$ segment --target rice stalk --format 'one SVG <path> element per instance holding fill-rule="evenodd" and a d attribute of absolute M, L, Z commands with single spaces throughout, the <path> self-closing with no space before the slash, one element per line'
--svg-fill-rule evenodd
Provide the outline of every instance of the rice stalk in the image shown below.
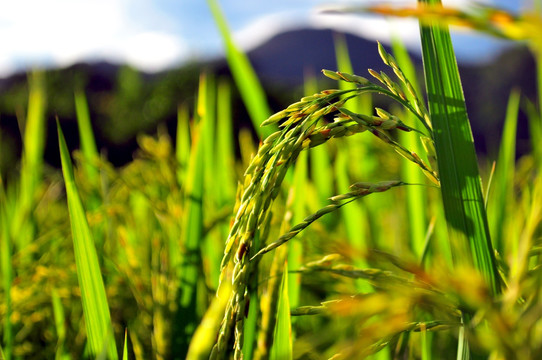
<path fill-rule="evenodd" d="M 254 360 L 262 360 L 269 359 L 270 351 L 273 341 L 277 318 L 277 306 L 279 299 L 280 289 L 282 276 L 281 275 L 282 267 L 286 259 L 286 248 L 282 248 L 275 252 L 270 268 L 267 283 L 262 292 L 260 305 L 261 311 L 261 322 L 257 340 L 257 347 L 254 356 Z M 282 227 L 285 227 L 285 222 L 283 222 Z"/>
<path fill-rule="evenodd" d="M 80 90 L 74 92 L 75 105 L 78 125 L 81 148 L 85 162 L 83 166 L 88 177 L 91 182 L 95 182 L 98 175 L 98 170 L 95 165 L 96 160 L 99 156 L 92 128 L 88 106 L 87 100 L 84 92 Z"/>
<path fill-rule="evenodd" d="M 190 156 L 186 177 L 184 197 L 185 211 L 182 224 L 181 257 L 178 268 L 178 275 L 181 280 L 179 306 L 177 317 L 179 321 L 178 327 L 172 337 L 177 343 L 173 344 L 174 356 L 186 356 L 189 346 L 189 340 L 196 328 L 198 321 L 197 304 L 198 284 L 201 280 L 200 276 L 201 258 L 200 250 L 203 246 L 203 211 L 205 191 L 205 158 L 206 142 L 205 137 L 212 128 L 207 112 L 206 102 L 207 104 L 206 78 L 203 74 L 200 78 L 200 86 L 198 96 L 198 114 L 199 122 L 196 130 L 192 132 Z"/>
<path fill-rule="evenodd" d="M 14 343 L 13 328 L 12 323 L 10 320 L 12 312 L 12 304 L 11 291 L 14 275 L 14 271 L 12 261 L 12 249 L 13 245 L 10 237 L 9 230 L 10 219 L 8 217 L 8 210 L 13 207 L 8 207 L 8 203 L 5 194 L 2 194 L 2 200 L 0 204 L 0 261 L 2 277 L 2 287 L 4 295 L 5 316 L 3 320 L 3 344 L 2 355 L 6 360 L 10 360 L 12 355 Z"/>
<path fill-rule="evenodd" d="M 69 212 L 73 239 L 73 243 L 82 303 L 84 312 L 90 355 L 95 356 L 104 353 L 111 359 L 118 358 L 109 308 L 92 233 L 90 229 L 79 193 L 75 181 L 73 167 L 65 140 L 60 126 L 57 121 L 59 144 Z"/>
<path fill-rule="evenodd" d="M 42 179 L 43 157 L 45 148 L 46 128 L 45 118 L 46 98 L 44 83 L 44 74 L 36 71 L 31 73 L 29 77 L 29 87 L 28 112 L 24 128 L 23 147 L 23 152 L 21 162 L 19 197 L 16 206 L 15 212 L 10 225 L 10 236 L 15 249 L 23 249 L 29 245 L 33 239 L 35 228 L 33 221 L 33 207 L 35 207 L 37 191 Z M 27 257 L 23 261 L 30 261 L 31 257 Z"/>
<path fill-rule="evenodd" d="M 177 122 L 176 141 L 175 152 L 178 165 L 177 177 L 179 185 L 185 184 L 186 176 L 190 155 L 190 118 L 188 106 L 185 104 L 180 104 L 177 110 Z"/>
<path fill-rule="evenodd" d="M 277 318 L 274 335 L 273 344 L 270 350 L 270 360 L 292 360 L 292 335 L 288 284 L 288 264 L 286 261 L 283 268 L 282 278 L 276 314 Z"/>
<path fill-rule="evenodd" d="M 508 206 L 513 202 L 513 187 L 515 168 L 515 164 L 516 132 L 520 99 L 520 95 L 518 91 L 512 91 L 509 98 L 505 120 L 503 134 L 500 147 L 493 190 L 493 198 L 496 200 L 488 205 L 488 212 L 492 215 L 491 230 L 494 245 L 497 251 L 504 253 L 504 232 L 507 221 L 506 215 Z M 511 251 L 511 253 L 515 253 L 514 249 L 506 249 Z"/>
<path fill-rule="evenodd" d="M 280 192 L 280 186 L 289 168 L 297 159 L 302 150 L 320 145 L 331 139 L 368 131 L 385 143 L 391 145 L 399 154 L 418 165 L 431 180 L 438 184 L 438 175 L 424 163 L 417 154 L 411 152 L 391 138 L 387 132 L 393 129 L 408 131 L 412 130 L 396 117 L 381 111 L 375 116 L 357 114 L 342 107 L 346 101 L 362 93 L 376 92 L 385 94 L 408 107 L 427 126 L 427 116 L 422 107 L 408 101 L 391 79 L 386 82 L 386 88 L 372 84 L 366 79 L 355 75 L 324 70 L 325 76 L 357 84 L 357 88 L 345 90 L 327 90 L 304 98 L 268 118 L 262 125 L 279 124 L 280 130 L 272 134 L 263 141 L 245 172 L 245 180 L 236 205 L 236 214 L 231 226 L 224 253 L 220 283 L 232 280 L 232 294 L 228 303 L 216 344 L 212 349 L 211 359 L 224 359 L 229 352 L 228 345 L 233 331 L 234 339 L 234 359 L 242 359 L 242 353 L 245 310 L 249 295 L 248 284 L 260 256 L 292 238 L 311 223 L 325 214 L 335 210 L 359 197 L 378 192 L 403 184 L 399 181 L 373 184 L 361 183 L 354 184 L 351 192 L 331 198 L 334 203 L 323 208 L 294 227 L 276 242 L 264 248 L 265 237 L 261 234 L 262 226 L 268 218 L 271 205 Z M 322 118 L 331 113 L 337 113 L 333 123 L 321 123 Z M 255 248 L 254 238 L 258 238 L 261 244 Z"/>
<path fill-rule="evenodd" d="M 271 113 L 264 91 L 250 62 L 247 57 L 237 46 L 234 41 L 226 20 L 217 0 L 206 0 L 221 34 L 223 42 L 225 46 L 226 57 L 234 79 L 239 90 L 255 129 L 260 137 L 266 137 L 272 132 L 273 128 L 261 128 L 260 124 L 262 120 L 268 118 Z"/>

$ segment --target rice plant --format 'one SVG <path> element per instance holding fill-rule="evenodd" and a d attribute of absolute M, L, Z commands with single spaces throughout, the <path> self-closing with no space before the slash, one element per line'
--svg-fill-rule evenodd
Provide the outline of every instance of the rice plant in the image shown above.
<path fill-rule="evenodd" d="M 233 76 L 261 140 L 257 145 L 247 133 L 233 134 L 230 81 L 202 72 L 194 103 L 180 102 L 175 140 L 161 127 L 154 136 L 140 135 L 133 162 L 115 169 L 97 149 L 85 94 L 76 88 L 74 100 L 82 150 L 71 152 L 58 125 L 62 173 L 43 165 L 46 97 L 42 87 L 47 74 L 32 74 L 19 180 L 0 184 L 1 351 L 3 359 L 27 358 L 220 359 L 538 359 L 542 353 L 540 330 L 542 183 L 540 169 L 540 110 L 518 92 L 511 93 L 500 152 L 493 172 L 479 169 L 447 24 L 458 23 L 502 36 L 527 37 L 535 53 L 540 39 L 524 30 L 538 25 L 539 17 L 515 17 L 489 9 L 466 13 L 427 3 L 417 9 L 341 8 L 341 12 L 363 11 L 420 17 L 427 94 L 423 96 L 402 45 L 395 42 L 393 55 L 380 44 L 374 45 L 388 71 L 369 71 L 367 77 L 351 73 L 346 42 L 336 37 L 337 69 L 322 71 L 323 77 L 337 82 L 337 89 L 320 90 L 308 79 L 305 97 L 272 115 L 251 65 L 236 47 L 216 1 L 208 1 L 226 43 Z M 515 135 L 519 109 L 527 110 L 533 151 L 515 162 Z M 375 97 L 389 98 L 394 105 L 385 109 L 371 105 Z"/>

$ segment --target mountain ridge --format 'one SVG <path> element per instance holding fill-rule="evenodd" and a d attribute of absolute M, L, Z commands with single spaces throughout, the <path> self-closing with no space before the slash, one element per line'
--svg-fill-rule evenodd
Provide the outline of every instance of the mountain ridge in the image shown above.
<path fill-rule="evenodd" d="M 76 64 L 66 68 L 47 70 L 48 116 L 48 139 L 46 152 L 47 162 L 58 166 L 58 153 L 54 131 L 55 117 L 59 118 L 63 126 L 74 131 L 71 147 L 77 147 L 75 112 L 72 99 L 74 88 L 81 88 L 86 92 L 98 144 L 109 150 L 109 159 L 118 166 L 131 160 L 133 151 L 137 148 L 136 134 L 140 132 L 154 132 L 158 123 L 166 123 L 173 134 L 178 104 L 183 102 L 193 107 L 200 71 L 206 71 L 221 76 L 229 76 L 229 70 L 225 58 L 215 58 L 203 62 L 186 64 L 179 68 L 153 74 L 143 73 L 125 66 L 105 62 Z M 348 34 L 343 34 L 327 29 L 298 29 L 277 34 L 261 45 L 248 51 L 247 55 L 266 89 L 272 110 L 277 111 L 298 99 L 307 73 L 312 73 L 319 79 L 328 80 L 318 74 L 322 68 L 336 70 L 334 37 L 343 36 L 347 43 L 355 74 L 368 77 L 367 69 L 384 70 L 391 74 L 379 57 L 376 43 Z M 508 95 L 513 87 L 521 88 L 524 97 L 536 104 L 535 66 L 534 59 L 525 46 L 507 50 L 488 64 L 475 66 L 459 64 L 468 109 L 478 150 L 487 153 L 494 153 L 505 112 Z M 24 100 L 27 96 L 27 74 L 18 74 L 0 80 L 0 129 L 9 140 L 0 151 L 14 151 L 4 147 L 15 148 L 14 153 L 19 157 L 22 141 L 20 137 L 17 111 L 26 107 Z M 250 122 L 238 94 L 234 92 L 233 105 L 236 127 L 249 126 Z M 528 150 L 528 136 L 525 115 L 520 116 L 518 151 L 522 154 Z M 422 60 L 413 53 L 413 60 L 421 79 Z M 129 90 L 120 83 L 124 81 L 133 85 L 135 89 Z M 6 169 L 6 164 L 0 164 L 1 168 Z"/>

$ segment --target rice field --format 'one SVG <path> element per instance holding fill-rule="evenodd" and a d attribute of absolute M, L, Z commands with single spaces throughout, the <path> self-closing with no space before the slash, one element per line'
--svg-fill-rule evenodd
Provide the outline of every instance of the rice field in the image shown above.
<path fill-rule="evenodd" d="M 139 135 L 139 149 L 132 162 L 116 169 L 97 148 L 85 93 L 74 92 L 81 148 L 71 152 L 57 121 L 61 171 L 53 171 L 44 165 L 46 95 L 43 84 L 46 73 L 34 72 L 29 77 L 29 90 L 19 177 L 9 183 L 0 178 L 0 359 L 15 359 L 417 359 L 539 359 L 542 355 L 542 274 L 540 264 L 542 244 L 542 126 L 540 104 L 523 97 L 519 89 L 510 94 L 498 156 L 490 169 L 479 165 L 448 26 L 459 25 L 501 37 L 528 42 L 538 63 L 538 85 L 542 84 L 540 16 L 530 12 L 516 17 L 497 9 L 479 8 L 466 12 L 441 7 L 435 0 L 414 9 L 381 7 L 337 9 L 341 12 L 367 11 L 394 16 L 417 16 L 420 20 L 425 86 L 418 84 L 405 48 L 396 40 L 390 53 L 377 42 L 374 47 L 389 70 L 383 72 L 369 71 L 366 78 L 352 73 L 352 61 L 341 38 L 336 38 L 337 69 L 323 69 L 321 76 L 337 81 L 334 89 L 318 89 L 315 79 L 307 79 L 304 98 L 273 114 L 250 62 L 236 46 L 216 0 L 208 1 L 222 35 L 233 79 L 217 78 L 213 73 L 201 73 L 193 109 L 179 105 L 175 137 L 160 128 L 154 136 Z M 246 130 L 234 134 L 232 90 L 239 89 L 260 143 Z M 528 113 L 532 150 L 517 160 L 515 139 L 520 111 Z M 391 99 L 394 105 L 386 109 L 373 106 L 375 96 Z"/>

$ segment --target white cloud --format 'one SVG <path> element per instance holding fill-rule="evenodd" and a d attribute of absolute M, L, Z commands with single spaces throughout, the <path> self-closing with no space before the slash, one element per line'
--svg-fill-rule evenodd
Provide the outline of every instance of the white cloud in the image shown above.
<path fill-rule="evenodd" d="M 111 61 L 126 62 L 145 70 L 152 71 L 171 66 L 197 54 L 216 54 L 221 46 L 216 29 L 204 1 L 197 0 L 32 0 L 0 1 L 0 76 L 5 76 L 11 72 L 33 66 L 44 65 L 49 66 L 68 65 L 78 61 L 105 59 Z M 224 10 L 239 7 L 232 18 L 232 29 L 239 29 L 240 24 L 248 24 L 235 33 L 236 41 L 245 49 L 250 49 L 282 31 L 307 26 L 331 28 L 386 42 L 394 31 L 400 33 L 406 44 L 417 44 L 418 30 L 415 21 L 388 19 L 364 16 L 357 17 L 346 15 L 317 15 L 311 11 L 317 4 L 334 3 L 349 5 L 361 4 L 359 0 L 298 0 L 294 2 L 285 0 L 269 1 L 263 5 L 239 0 L 224 0 Z M 461 6 L 471 2 L 467 0 L 444 0 L 446 4 Z M 409 0 L 405 3 L 415 3 Z"/>
<path fill-rule="evenodd" d="M 179 39 L 171 35 L 157 32 L 144 32 L 136 35 L 128 39 L 122 46 L 122 55 L 127 62 L 141 69 L 148 71 L 157 71 L 168 67 L 180 60 L 188 51 L 187 47 L 179 41 Z"/>
<path fill-rule="evenodd" d="M 410 19 L 385 19 L 380 17 L 351 15 L 347 14 L 314 14 L 311 19 L 312 26 L 319 28 L 329 28 L 359 36 L 364 38 L 376 40 L 386 43 L 390 42 L 392 36 L 399 36 L 400 38 L 407 47 L 414 48 L 418 46 L 419 42 L 419 27 L 417 21 Z"/>
<path fill-rule="evenodd" d="M 280 12 L 260 17 L 235 33 L 235 39 L 242 48 L 248 50 L 262 43 L 280 32 L 297 28 L 306 27 L 335 30 L 348 33 L 368 39 L 381 41 L 386 44 L 390 43 L 393 36 L 398 36 L 407 47 L 414 51 L 420 51 L 420 38 L 418 21 L 412 18 L 396 18 L 365 14 L 338 14 L 324 13 L 320 10 L 330 7 L 321 6 L 313 9 L 293 12 Z M 466 51 L 464 46 L 457 49 L 457 54 L 467 61 L 472 61 L 476 59 L 482 59 L 481 54 L 489 56 L 499 49 L 498 44 L 494 42 L 491 44 L 478 36 L 472 38 L 472 32 L 461 29 L 455 29 L 453 37 L 468 45 L 469 36 L 476 43 L 480 50 L 477 55 L 470 45 Z M 335 6 L 357 6 L 378 3 L 382 5 L 383 1 L 335 0 Z M 444 5 L 462 8 L 470 6 L 475 2 L 469 0 L 444 0 Z M 393 0 L 385 2 L 402 6 L 417 5 L 415 0 Z M 313 5 L 330 3 L 328 1 L 314 0 Z M 488 4 L 490 0 L 478 0 L 478 4 L 484 3 Z M 458 32 L 465 33 L 458 37 Z M 485 41 L 482 45 L 481 41 Z"/>
<path fill-rule="evenodd" d="M 326 14 L 316 10 L 310 22 L 316 27 L 331 28 L 350 33 L 367 38 L 381 41 L 386 43 L 391 41 L 391 36 L 398 36 L 409 47 L 419 47 L 419 29 L 418 20 L 411 18 L 397 18 L 377 16 L 368 14 Z M 338 6 L 322 7 L 319 10 L 336 8 L 342 6 L 368 6 L 372 4 L 381 4 L 385 3 L 402 7 L 407 6 L 416 6 L 417 0 L 399 0 L 377 1 L 368 1 L 362 2 L 351 0 L 343 0 Z M 467 8 L 475 3 L 480 4 L 490 2 L 487 0 L 479 0 L 475 2 L 471 0 L 443 0 L 443 5 L 458 8 Z"/>
<path fill-rule="evenodd" d="M 279 12 L 260 17 L 250 23 L 238 31 L 234 32 L 234 39 L 237 45 L 244 49 L 250 49 L 260 44 L 278 34 L 284 31 L 304 27 L 307 23 L 307 19 L 306 15 L 290 12 Z"/>
<path fill-rule="evenodd" d="M 0 58 L 0 75 L 4 75 L 14 68 L 32 65 L 67 65 L 79 61 L 104 58 L 112 60 L 124 61 L 147 70 L 158 70 L 163 67 L 172 65 L 186 56 L 186 47 L 182 41 L 164 29 L 162 14 L 152 11 L 152 6 L 143 6 L 145 14 L 135 14 L 147 20 L 144 25 L 132 15 L 137 11 L 138 1 L 116 0 L 57 0 L 53 1 L 27 0 L 5 1 L 0 4 L 0 37 L 2 41 L 2 52 L 6 58 Z"/>

